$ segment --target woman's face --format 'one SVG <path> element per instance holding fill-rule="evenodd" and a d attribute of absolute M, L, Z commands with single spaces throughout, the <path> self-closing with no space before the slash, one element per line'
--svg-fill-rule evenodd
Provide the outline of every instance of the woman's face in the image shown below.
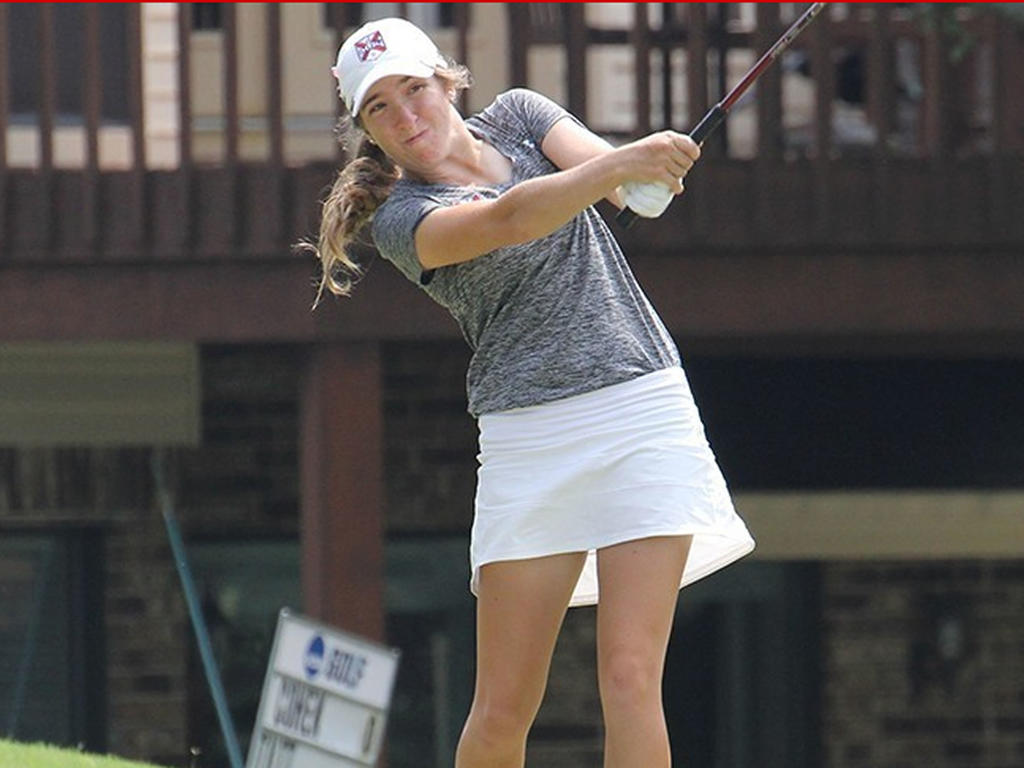
<path fill-rule="evenodd" d="M 377 145 L 400 167 L 421 175 L 427 174 L 449 155 L 454 110 L 443 82 L 438 77 L 424 78 L 396 75 L 383 78 L 371 87 L 359 112 L 362 125 Z"/>

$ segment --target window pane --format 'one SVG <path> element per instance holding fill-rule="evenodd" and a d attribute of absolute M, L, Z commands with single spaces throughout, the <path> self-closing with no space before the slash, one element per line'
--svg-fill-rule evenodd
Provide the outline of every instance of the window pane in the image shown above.
<path fill-rule="evenodd" d="M 817 615 L 814 596 L 818 577 L 813 564 L 743 561 L 681 591 L 665 672 L 665 707 L 671 741 L 682 746 L 689 764 L 718 768 L 753 765 L 763 768 L 808 768 L 819 765 L 817 753 L 816 694 L 820 687 L 815 670 Z"/>
<path fill-rule="evenodd" d="M 84 17 L 83 6 L 78 4 L 57 5 L 54 10 L 55 38 L 56 42 L 55 57 L 57 75 L 56 86 L 56 106 L 57 114 L 63 116 L 83 114 L 84 42 Z"/>
<path fill-rule="evenodd" d="M 31 3 L 11 3 L 8 7 L 8 83 L 10 98 L 10 111 L 14 114 L 33 113 L 37 110 L 39 81 L 39 7 Z"/>
<path fill-rule="evenodd" d="M 193 543 L 189 545 L 189 557 L 203 605 L 203 612 L 218 667 L 228 698 L 228 705 L 242 750 L 247 752 L 258 707 L 279 611 L 283 607 L 301 610 L 300 549 L 297 540 L 279 541 L 222 541 Z M 203 765 L 228 765 L 228 758 L 211 696 L 194 643 L 190 642 L 192 657 L 190 672 L 190 743 L 201 748 Z"/>
<path fill-rule="evenodd" d="M 9 68 L 10 112 L 28 120 L 39 111 L 41 100 L 40 14 L 37 4 L 19 4 L 9 5 Z M 58 121 L 68 122 L 80 120 L 83 110 L 84 64 L 84 6 L 77 4 L 59 4 L 54 6 L 56 105 Z M 127 120 L 127 8 L 121 5 L 105 3 L 100 5 L 99 35 L 101 115 L 105 120 Z"/>
<path fill-rule="evenodd" d="M 105 120 L 125 121 L 129 119 L 128 108 L 129 102 L 127 77 L 128 79 L 127 20 L 128 6 L 114 3 L 100 3 L 99 7 L 100 11 L 100 61 L 101 115 Z"/>
<path fill-rule="evenodd" d="M 219 30 L 222 26 L 221 3 L 195 3 L 192 7 L 192 16 L 193 28 L 196 30 Z"/>
<path fill-rule="evenodd" d="M 68 577 L 66 548 L 55 538 L 43 536 L 5 536 L 0 542 L 0 601 L 5 606 L 0 615 L 0 726 L 5 734 L 20 741 L 43 741 L 59 744 L 73 743 L 71 704 L 72 700 L 69 663 L 71 631 L 67 598 Z"/>

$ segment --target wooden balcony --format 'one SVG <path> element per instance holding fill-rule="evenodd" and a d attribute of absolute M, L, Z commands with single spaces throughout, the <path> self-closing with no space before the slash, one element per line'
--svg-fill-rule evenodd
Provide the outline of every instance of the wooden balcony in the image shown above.
<path fill-rule="evenodd" d="M 833 4 L 794 45 L 794 54 L 771 68 L 729 129 L 713 136 L 683 198 L 662 218 L 618 234 L 645 285 L 675 332 L 713 344 L 778 343 L 812 349 L 846 339 L 854 350 L 927 346 L 946 352 L 1020 353 L 1024 330 L 1024 98 L 1017 74 L 1024 70 L 1024 32 L 1002 11 L 941 8 L 928 18 L 885 5 Z M 254 163 L 240 152 L 239 45 L 235 5 L 222 4 L 223 158 L 213 163 L 194 152 L 190 5 L 179 5 L 177 74 L 178 162 L 172 169 L 147 167 L 142 88 L 143 39 L 139 4 L 126 9 L 126 131 L 131 140 L 127 168 L 108 170 L 99 163 L 103 91 L 99 56 L 105 33 L 95 3 L 82 6 L 81 112 L 78 124 L 85 145 L 81 168 L 60 167 L 53 152 L 57 123 L 56 6 L 41 3 L 35 28 L 39 65 L 34 125 L 39 137 L 38 163 L 24 168 L 12 157 L 8 41 L 27 32 L 11 25 L 11 6 L 0 4 L 0 339 L 181 338 L 201 340 L 292 340 L 456 336 L 452 322 L 386 265 L 375 264 L 353 298 L 310 313 L 315 264 L 292 255 L 291 243 L 316 231 L 319 198 L 342 157 L 327 135 L 322 158 L 294 164 L 285 153 L 282 5 L 262 5 L 266 158 Z M 787 5 L 758 5 L 741 13 L 728 4 L 637 4 L 626 26 L 598 24 L 586 4 L 512 4 L 507 7 L 509 85 L 536 85 L 544 61 L 558 61 L 567 106 L 616 142 L 667 126 L 684 131 L 730 86 L 732 69 L 768 48 L 788 24 Z M 614 126 L 594 103 L 601 54 L 627 52 L 631 115 L 614 114 Z M 465 59 L 477 14 L 473 4 L 456 4 L 453 11 L 455 57 Z M 342 3 L 331 7 L 337 36 L 352 28 Z M 855 142 L 844 133 L 843 121 L 855 113 L 863 131 Z M 849 101 L 847 61 L 859 72 L 854 103 Z M 802 114 L 793 116 L 793 93 L 803 94 Z"/>

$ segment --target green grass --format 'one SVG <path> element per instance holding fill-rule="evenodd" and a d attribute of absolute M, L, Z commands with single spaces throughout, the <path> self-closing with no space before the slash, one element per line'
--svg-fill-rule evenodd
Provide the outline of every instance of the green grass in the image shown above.
<path fill-rule="evenodd" d="M 149 764 L 107 756 L 103 756 L 40 744 L 24 744 L 0 740 L 0 768 L 159 768 Z"/>

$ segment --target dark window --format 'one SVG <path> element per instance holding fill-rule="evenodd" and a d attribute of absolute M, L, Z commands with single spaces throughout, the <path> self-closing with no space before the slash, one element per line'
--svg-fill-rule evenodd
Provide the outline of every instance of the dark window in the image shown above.
<path fill-rule="evenodd" d="M 300 547 L 296 540 L 219 540 L 191 543 L 188 554 L 201 600 L 204 618 L 227 697 L 232 720 L 242 749 L 248 748 L 258 708 L 279 609 L 286 607 L 301 608 Z M 189 742 L 202 751 L 202 765 L 228 765 L 228 757 L 208 682 L 202 669 L 195 642 L 190 639 L 189 707 Z"/>
<path fill-rule="evenodd" d="M 664 683 L 666 716 L 672 743 L 678 745 L 688 764 L 717 768 L 756 765 L 766 768 L 809 768 L 820 765 L 818 703 L 816 600 L 819 578 L 816 564 L 767 563 L 744 561 L 686 588 L 681 597 L 667 657 Z"/>
<path fill-rule="evenodd" d="M 40 54 L 40 28 L 41 18 L 38 5 L 17 3 L 9 6 L 8 70 L 9 74 L 10 112 L 17 117 L 30 120 L 38 113 L 41 103 L 42 60 Z M 56 113 L 58 121 L 74 122 L 81 118 L 83 112 L 85 39 L 84 34 L 84 6 L 79 4 L 60 4 L 53 6 L 55 53 L 53 64 L 55 77 Z M 101 116 L 104 120 L 123 121 L 128 120 L 127 75 L 127 11 L 125 6 L 107 3 L 99 4 L 99 45 Z"/>
<path fill-rule="evenodd" d="M 220 30 L 222 27 L 222 11 L 220 3 L 194 3 L 192 6 L 192 24 L 194 30 Z"/>
<path fill-rule="evenodd" d="M 737 359 L 690 357 L 685 366 L 711 442 L 733 489 L 962 488 L 1024 487 L 1024 420 L 1018 417 L 1024 407 L 1024 360 L 832 359 Z"/>
<path fill-rule="evenodd" d="M 439 3 L 439 19 L 438 23 L 441 28 L 451 28 L 455 26 L 455 20 L 454 3 Z"/>
<path fill-rule="evenodd" d="M 325 29 L 335 29 L 340 16 L 344 13 L 344 28 L 352 28 L 358 26 L 362 23 L 364 15 L 363 10 L 364 3 L 347 3 L 322 3 L 322 24 Z"/>
<path fill-rule="evenodd" d="M 105 751 L 104 672 L 103 654 L 102 559 L 98 535 L 74 532 L 55 535 L 5 533 L 0 540 L 0 592 L 4 607 L 0 628 L 0 720 L 5 736 L 22 741 L 72 745 L 83 744 L 92 751 Z"/>
<path fill-rule="evenodd" d="M 337 15 L 343 13 L 345 26 L 347 28 L 357 27 L 367 20 L 367 3 L 347 3 L 326 3 L 322 4 L 321 22 L 324 27 L 330 29 L 335 28 Z M 454 3 L 436 3 L 438 14 L 436 24 L 438 28 L 452 28 L 456 26 Z"/>

